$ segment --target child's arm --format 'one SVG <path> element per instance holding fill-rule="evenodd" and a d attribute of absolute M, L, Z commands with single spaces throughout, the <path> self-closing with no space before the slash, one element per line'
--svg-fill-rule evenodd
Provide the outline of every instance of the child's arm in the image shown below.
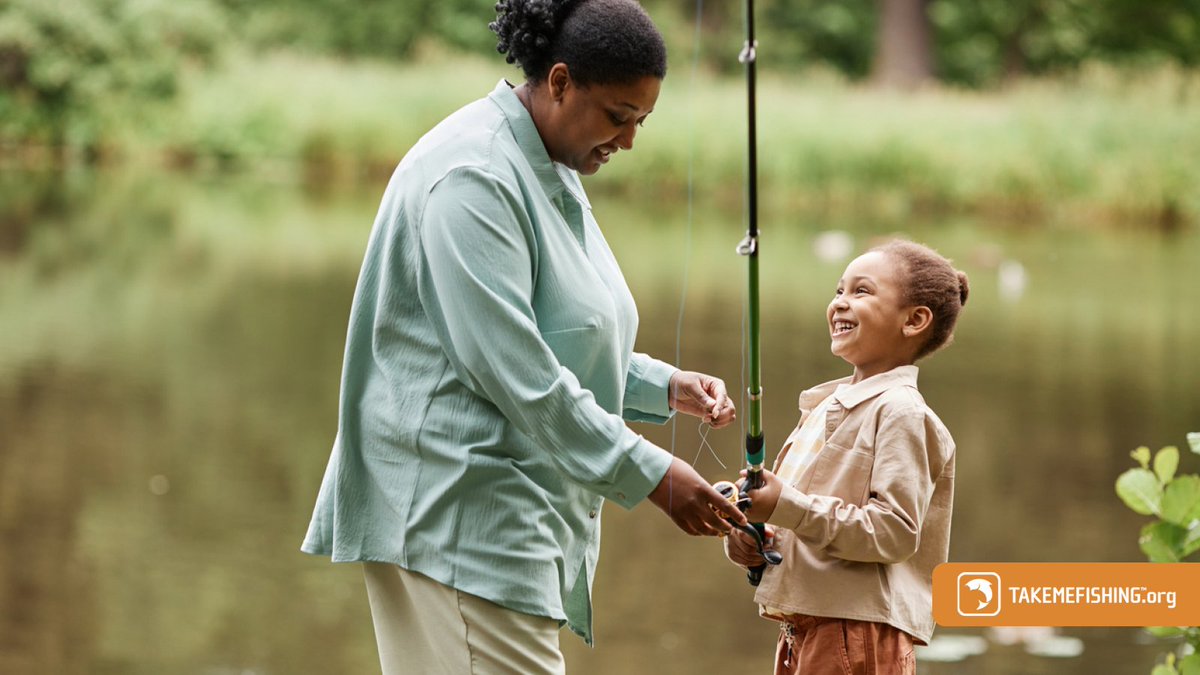
<path fill-rule="evenodd" d="M 783 483 L 770 472 L 763 472 L 765 486 L 751 492 L 752 506 L 747 515 L 752 522 L 766 521 L 793 530 L 805 544 L 843 559 L 865 562 L 895 563 L 904 561 L 915 553 L 920 541 L 920 529 L 937 481 L 953 452 L 953 443 L 924 408 L 908 407 L 899 410 L 885 411 L 876 434 L 873 465 L 871 469 L 868 497 L 863 505 L 849 503 L 837 496 L 804 493 Z"/>

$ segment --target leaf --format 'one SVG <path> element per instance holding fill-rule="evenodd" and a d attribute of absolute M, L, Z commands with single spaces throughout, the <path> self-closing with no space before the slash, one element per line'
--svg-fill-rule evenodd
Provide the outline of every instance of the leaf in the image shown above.
<path fill-rule="evenodd" d="M 1200 549 L 1200 522 L 1193 522 L 1187 532 L 1179 548 L 1180 556 L 1185 558 Z"/>
<path fill-rule="evenodd" d="M 1172 563 L 1180 561 L 1180 550 L 1186 534 L 1186 530 L 1171 523 L 1160 521 L 1143 526 L 1139 540 L 1139 546 L 1151 562 L 1160 563 L 1168 562 Z"/>
<path fill-rule="evenodd" d="M 1200 432 L 1192 432 L 1187 434 L 1187 438 L 1190 448 L 1193 453 L 1200 454 Z"/>
<path fill-rule="evenodd" d="M 1152 670 L 1151 675 L 1179 675 L 1179 673 L 1173 666 L 1165 664 L 1159 664 Z"/>
<path fill-rule="evenodd" d="M 1194 520 L 1200 517 L 1200 476 L 1194 475 L 1185 475 L 1171 481 L 1166 487 L 1161 502 L 1161 517 L 1165 520 L 1186 527 Z"/>
<path fill-rule="evenodd" d="M 1168 446 L 1163 448 L 1155 455 L 1154 462 L 1154 472 L 1161 483 L 1165 485 L 1171 481 L 1174 477 L 1179 464 L 1179 451 L 1177 447 L 1173 446 Z"/>
<path fill-rule="evenodd" d="M 1147 446 L 1141 446 L 1130 453 L 1132 458 L 1139 463 L 1143 469 L 1148 469 L 1151 456 L 1151 452 Z"/>
<path fill-rule="evenodd" d="M 1162 488 L 1155 475 L 1145 468 L 1128 470 L 1121 475 L 1116 482 L 1116 492 L 1129 508 L 1142 515 L 1155 515 L 1159 513 L 1162 499 Z"/>
<path fill-rule="evenodd" d="M 1155 637 L 1160 638 L 1167 638 L 1176 637 L 1182 635 L 1186 632 L 1184 628 L 1180 627 L 1147 627 L 1145 630 Z"/>
<path fill-rule="evenodd" d="M 1200 675 L 1200 654 L 1193 653 L 1179 661 L 1178 670 L 1181 675 Z"/>

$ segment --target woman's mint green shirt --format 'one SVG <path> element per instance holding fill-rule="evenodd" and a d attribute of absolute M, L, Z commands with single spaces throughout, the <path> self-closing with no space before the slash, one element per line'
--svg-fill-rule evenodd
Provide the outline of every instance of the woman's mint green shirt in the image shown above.
<path fill-rule="evenodd" d="M 302 550 L 341 561 L 387 561 L 517 611 L 564 620 L 591 643 L 590 590 L 599 551 L 601 506 L 605 497 L 631 509 L 661 481 L 672 457 L 625 426 L 623 420 L 664 422 L 670 417 L 667 389 L 674 367 L 633 351 L 638 319 L 634 300 L 598 227 L 577 174 L 551 161 L 529 114 L 506 82 L 501 81 L 490 95 L 457 111 L 424 136 L 403 159 L 390 181 L 371 234 L 352 305 L 341 387 L 338 433 Z"/>

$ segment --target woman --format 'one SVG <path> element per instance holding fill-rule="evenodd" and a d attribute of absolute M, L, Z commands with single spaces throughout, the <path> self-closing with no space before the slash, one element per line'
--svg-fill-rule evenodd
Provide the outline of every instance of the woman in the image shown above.
<path fill-rule="evenodd" d="M 564 622 L 591 643 L 591 585 L 598 556 L 600 507 L 606 497 L 629 509 L 647 496 L 688 534 L 717 535 L 746 520 L 690 467 L 626 428 L 623 420 L 664 422 L 676 410 L 721 427 L 733 421 L 734 409 L 720 380 L 632 353 L 638 318 L 631 294 L 599 229 L 577 174 L 593 174 L 619 150 L 631 150 L 637 129 L 654 107 L 666 66 L 663 40 L 645 12 L 633 0 L 503 0 L 492 28 L 499 35 L 499 50 L 524 70 L 526 82 L 515 88 L 502 80 L 488 96 L 456 112 L 423 137 L 402 160 L 387 189 L 368 245 L 351 312 L 342 383 L 338 434 L 303 550 L 342 561 L 362 561 L 384 673 L 564 672 L 557 631 Z"/>

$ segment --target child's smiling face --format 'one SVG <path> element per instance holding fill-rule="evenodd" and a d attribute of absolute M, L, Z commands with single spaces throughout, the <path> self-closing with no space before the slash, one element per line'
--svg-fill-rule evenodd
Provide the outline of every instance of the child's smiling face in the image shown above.
<path fill-rule="evenodd" d="M 904 292 L 897 264 L 884 253 L 873 251 L 858 257 L 849 264 L 839 282 L 833 299 L 827 309 L 827 320 L 831 338 L 831 352 L 855 366 L 855 382 L 899 366 L 912 364 L 919 342 L 918 335 L 924 328 L 919 321 L 922 308 L 905 307 Z"/>

